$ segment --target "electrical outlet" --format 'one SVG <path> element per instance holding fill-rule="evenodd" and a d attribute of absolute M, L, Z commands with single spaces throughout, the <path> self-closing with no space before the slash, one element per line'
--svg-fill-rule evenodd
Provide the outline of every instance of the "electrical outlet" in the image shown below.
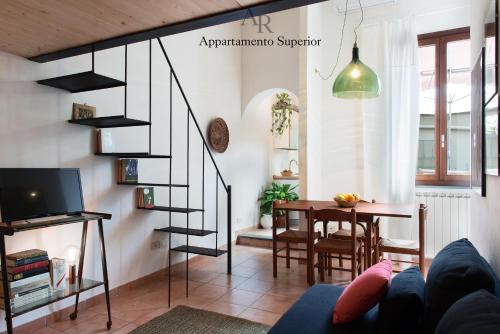
<path fill-rule="evenodd" d="M 166 241 L 164 240 L 156 240 L 151 243 L 151 249 L 157 249 L 166 248 Z"/>

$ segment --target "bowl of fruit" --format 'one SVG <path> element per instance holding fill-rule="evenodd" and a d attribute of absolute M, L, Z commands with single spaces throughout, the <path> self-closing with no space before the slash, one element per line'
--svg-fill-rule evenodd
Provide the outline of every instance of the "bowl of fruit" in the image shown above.
<path fill-rule="evenodd" d="M 341 207 L 343 207 L 352 208 L 356 206 L 356 205 L 360 200 L 360 195 L 355 193 L 340 193 L 342 194 L 338 194 L 334 197 L 334 201 Z"/>

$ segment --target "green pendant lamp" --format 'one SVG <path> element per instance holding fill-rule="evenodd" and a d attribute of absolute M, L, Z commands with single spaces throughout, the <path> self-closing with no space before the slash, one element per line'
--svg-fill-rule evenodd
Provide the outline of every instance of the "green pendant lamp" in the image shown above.
<path fill-rule="evenodd" d="M 380 82 L 376 73 L 370 68 L 360 61 L 359 56 L 359 50 L 356 43 L 354 43 L 353 52 L 353 59 L 342 71 L 337 77 L 333 85 L 333 95 L 336 97 L 346 99 L 361 99 L 374 98 L 380 96 Z"/>
<path fill-rule="evenodd" d="M 333 96 L 344 99 L 361 99 L 374 98 L 380 96 L 380 82 L 376 73 L 359 59 L 359 50 L 357 46 L 357 31 L 363 22 L 364 16 L 363 8 L 360 0 L 358 0 L 361 16 L 361 20 L 354 30 L 355 38 L 352 61 L 344 68 L 334 81 L 332 92 Z M 326 77 L 322 76 L 320 72 L 315 68 L 315 72 L 324 80 L 329 80 L 333 75 L 338 64 L 342 48 L 343 41 L 348 9 L 348 4 L 349 0 L 346 0 L 345 7 L 344 18 L 340 43 L 335 64 L 330 74 Z"/>

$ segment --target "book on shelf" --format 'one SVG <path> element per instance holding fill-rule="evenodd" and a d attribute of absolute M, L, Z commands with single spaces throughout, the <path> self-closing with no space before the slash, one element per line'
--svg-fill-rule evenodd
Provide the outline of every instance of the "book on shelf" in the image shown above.
<path fill-rule="evenodd" d="M 13 282 L 9 282 L 9 292 L 10 298 L 13 298 L 17 296 L 32 290 L 45 286 L 50 285 L 50 278 L 49 273 L 45 273 L 33 277 L 38 279 L 30 282 L 31 277 L 23 280 Z M 13 286 L 14 283 L 20 282 L 25 280 L 27 281 L 24 285 Z M 0 297 L 4 297 L 3 289 L 0 289 Z"/>
<path fill-rule="evenodd" d="M 153 208 L 154 206 L 154 188 L 152 187 L 140 187 L 136 189 L 137 193 L 137 203 L 139 208 Z"/>
<path fill-rule="evenodd" d="M 117 159 L 118 177 L 118 182 L 123 183 L 138 183 L 138 159 Z"/>
<path fill-rule="evenodd" d="M 32 276 L 28 278 L 20 279 L 22 280 L 12 281 L 8 282 L 9 286 L 10 289 L 21 288 L 27 285 L 38 282 L 39 281 L 45 281 L 50 282 L 50 276 L 49 272 L 45 272 L 38 275 Z M 2 290 L 3 285 L 0 285 L 0 290 Z M 1 283 L 1 278 L 0 281 Z"/>
<path fill-rule="evenodd" d="M 24 306 L 38 301 L 42 299 L 48 298 L 51 294 L 50 286 L 45 287 L 18 297 L 14 298 L 10 300 L 11 304 L 11 308 L 15 308 Z M 3 298 L 2 297 L 2 302 L 0 303 L 0 307 L 1 309 L 5 309 L 4 304 Z"/>
<path fill-rule="evenodd" d="M 22 265 L 15 266 L 11 266 L 7 265 L 7 270 L 9 274 L 16 274 L 24 272 L 35 269 L 40 268 L 48 267 L 49 261 L 47 260 L 42 260 L 44 261 L 40 261 Z"/>
<path fill-rule="evenodd" d="M 50 267 L 51 285 L 54 290 L 59 290 L 65 288 L 66 282 L 66 260 L 64 259 L 56 258 L 52 258 L 51 261 Z"/>
<path fill-rule="evenodd" d="M 7 265 L 9 265 L 9 261 L 11 261 L 13 265 L 17 265 L 17 261 L 19 261 L 19 264 L 26 264 L 33 259 L 41 257 L 48 257 L 47 251 L 42 250 L 38 249 L 29 249 L 31 250 L 27 250 L 14 253 L 6 255 L 7 261 Z M 29 261 L 27 262 L 22 262 L 24 261 Z"/>
<path fill-rule="evenodd" d="M 97 152 L 100 153 L 110 153 L 114 152 L 115 149 L 113 141 L 112 134 L 107 130 L 101 129 L 96 130 L 97 136 Z"/>
<path fill-rule="evenodd" d="M 8 280 L 11 281 L 15 281 L 27 278 L 48 272 L 48 267 L 44 267 L 40 268 L 37 268 L 22 272 L 14 274 L 9 274 L 8 272 Z"/>
<path fill-rule="evenodd" d="M 8 257 L 6 263 L 8 267 L 13 267 L 25 265 L 36 262 L 48 260 L 48 255 L 47 254 L 25 258 L 17 259 L 9 259 Z"/>

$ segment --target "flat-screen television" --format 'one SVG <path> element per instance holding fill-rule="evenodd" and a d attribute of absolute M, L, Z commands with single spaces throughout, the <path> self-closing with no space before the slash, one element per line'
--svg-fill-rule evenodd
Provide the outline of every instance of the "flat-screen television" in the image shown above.
<path fill-rule="evenodd" d="M 84 211 L 84 206 L 79 169 L 65 168 L 61 169 L 55 168 L 0 168 L 0 206 L 2 221 L 8 222 L 66 214 L 76 214 Z"/>

